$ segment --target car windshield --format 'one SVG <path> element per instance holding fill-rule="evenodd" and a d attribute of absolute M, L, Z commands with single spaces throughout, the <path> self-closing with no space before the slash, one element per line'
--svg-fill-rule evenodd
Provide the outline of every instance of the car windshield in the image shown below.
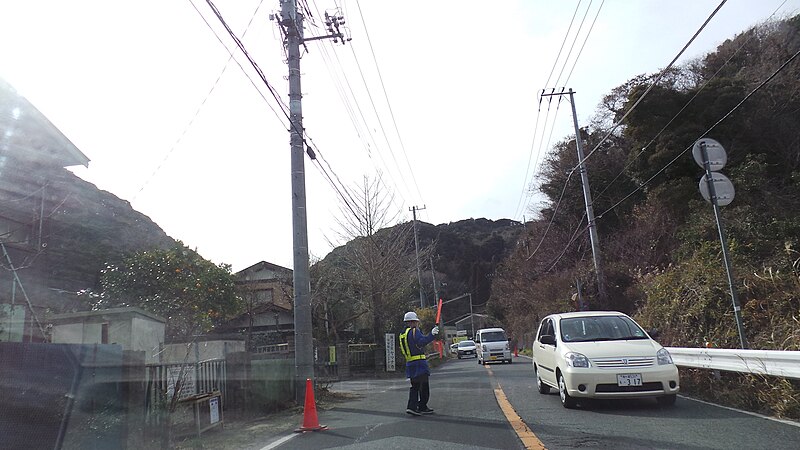
<path fill-rule="evenodd" d="M 481 342 L 493 342 L 506 341 L 507 337 L 503 331 L 494 331 L 492 332 L 486 332 L 481 335 Z"/>
<path fill-rule="evenodd" d="M 345 0 L 1 0 L 0 5 L 0 391 L 0 448 L 285 449 L 396 447 L 409 436 L 447 448 L 518 448 L 525 438 L 514 430 L 540 434 L 542 448 L 580 447 L 781 448 L 800 441 L 800 428 L 688 400 L 687 396 L 800 421 L 800 378 L 775 377 L 800 373 L 784 356 L 800 346 L 800 0 L 603 0 L 413 1 Z M 678 408 L 658 410 L 627 401 L 564 415 L 560 396 L 629 397 L 659 387 L 649 372 L 680 368 Z M 735 359 L 753 373 L 719 374 L 706 364 L 711 345 L 728 357 L 737 347 L 771 351 L 755 360 Z M 332 429 L 321 433 L 294 433 L 315 418 Z M 578 380 L 574 372 L 601 372 L 605 380 Z M 406 417 L 427 409 L 437 410 L 431 420 Z M 697 417 L 710 418 L 697 434 Z M 567 378 L 561 393 L 557 373 Z"/>
<path fill-rule="evenodd" d="M 561 319 L 560 324 L 561 339 L 565 342 L 577 342 L 642 339 L 649 339 L 645 333 L 634 321 L 627 317 L 623 316 L 591 316 L 589 317 L 582 317 Z"/>

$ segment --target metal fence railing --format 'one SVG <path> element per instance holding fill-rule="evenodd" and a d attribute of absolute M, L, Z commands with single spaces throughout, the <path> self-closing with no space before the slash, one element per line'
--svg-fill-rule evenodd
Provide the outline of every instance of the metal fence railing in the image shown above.
<path fill-rule="evenodd" d="M 212 359 L 196 363 L 192 362 L 167 364 L 155 364 L 146 366 L 146 403 L 148 420 L 153 417 L 157 421 L 159 416 L 157 410 L 164 407 L 165 402 L 169 401 L 173 394 L 178 380 L 182 378 L 181 387 L 178 398 L 183 399 L 195 395 L 218 391 L 222 393 L 224 399 L 226 394 L 227 374 L 225 359 Z"/>
<path fill-rule="evenodd" d="M 677 366 L 688 367 L 756 374 L 777 376 L 791 378 L 800 379 L 800 351 L 757 350 L 703 348 L 692 348 L 671 347 L 667 348 Z"/>

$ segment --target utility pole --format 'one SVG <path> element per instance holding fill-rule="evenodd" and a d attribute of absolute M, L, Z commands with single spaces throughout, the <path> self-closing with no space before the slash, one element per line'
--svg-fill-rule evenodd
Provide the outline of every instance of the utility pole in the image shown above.
<path fill-rule="evenodd" d="M 433 304 L 436 305 L 439 299 L 439 295 L 435 277 L 435 270 L 434 268 L 432 255 L 429 255 L 430 264 L 432 275 L 434 294 L 434 300 Z"/>
<path fill-rule="evenodd" d="M 304 386 L 306 379 L 314 380 L 313 342 L 311 312 L 311 296 L 309 268 L 307 221 L 304 158 L 304 132 L 302 121 L 300 58 L 300 45 L 305 45 L 305 41 L 329 38 L 345 42 L 345 38 L 339 30 L 339 24 L 344 22 L 340 15 L 330 16 L 326 13 L 326 23 L 328 27 L 329 35 L 305 39 L 303 33 L 303 15 L 297 11 L 296 0 L 282 0 L 279 22 L 285 39 L 284 44 L 286 48 L 289 73 L 289 98 L 292 206 L 293 240 L 293 277 L 295 356 L 296 375 L 295 384 L 297 401 L 302 404 L 305 398 Z"/>
<path fill-rule="evenodd" d="M 578 123 L 574 98 L 575 93 L 571 88 L 565 93 L 563 87 L 561 92 L 552 92 L 548 94 L 541 93 L 541 97 L 569 95 L 569 101 L 571 105 L 573 121 L 576 137 L 576 145 L 578 160 L 578 168 L 580 173 L 587 217 L 594 265 L 597 282 L 598 294 L 601 306 L 603 307 L 607 306 L 607 298 L 604 279 L 601 267 L 601 255 L 599 245 L 599 241 L 593 207 L 593 204 L 589 185 L 588 172 L 585 165 L 582 138 L 580 129 Z"/>
<path fill-rule="evenodd" d="M 412 211 L 413 217 L 413 227 L 415 246 L 417 268 L 419 289 L 420 305 L 421 309 L 425 307 L 425 302 L 421 277 L 421 271 L 419 255 L 419 247 L 417 227 L 417 223 L 416 212 L 427 208 L 424 204 L 423 207 L 412 206 L 408 211 Z"/>

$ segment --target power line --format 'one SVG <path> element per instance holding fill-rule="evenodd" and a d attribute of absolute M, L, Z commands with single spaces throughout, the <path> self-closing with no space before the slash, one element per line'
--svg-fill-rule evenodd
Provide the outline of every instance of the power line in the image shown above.
<path fill-rule="evenodd" d="M 366 120 L 365 116 L 341 62 L 336 52 L 333 53 L 335 57 L 347 87 L 346 91 L 340 81 L 333 65 L 333 62 L 328 53 L 327 47 L 323 44 L 322 47 L 323 59 L 334 83 L 345 107 L 351 112 L 350 118 L 357 135 L 362 141 L 368 157 L 377 170 L 379 170 L 372 155 L 369 140 L 371 139 L 372 143 L 381 162 L 385 168 L 403 203 L 399 206 L 401 210 L 406 201 L 390 169 L 383 156 Z M 359 115 L 364 125 L 365 132 L 364 135 L 368 138 L 365 142 L 356 116 L 347 96 L 347 89 L 349 91 Z M 315 0 L 314 5 L 318 14 L 321 14 Z M 398 202 L 393 195 L 393 201 Z M 383 180 L 385 187 L 387 183 Z"/>
<path fill-rule="evenodd" d="M 556 122 L 560 110 L 561 98 L 559 98 L 556 108 L 553 122 L 552 122 L 546 145 L 544 145 L 544 149 L 549 149 L 551 144 Z M 535 162 L 532 178 L 535 177 L 541 168 L 541 162 L 542 148 L 545 141 L 542 139 L 540 142 L 539 148 L 537 151 L 537 158 Z M 530 191 L 526 197 L 525 206 L 523 210 L 528 207 L 529 203 L 533 196 L 533 195 Z M 545 127 L 546 129 L 546 122 Z"/>
<path fill-rule="evenodd" d="M 371 40 L 360 5 L 359 1 L 355 0 L 361 21 L 364 27 L 365 34 L 374 61 L 381 86 L 390 114 L 391 119 L 393 123 L 396 134 L 408 168 L 418 194 L 421 200 L 423 199 L 421 192 L 417 183 L 415 175 L 408 158 L 400 132 L 391 105 L 382 76 Z"/>
<path fill-rule="evenodd" d="M 556 213 L 557 213 L 565 193 L 568 186 L 569 181 L 574 172 L 575 171 L 571 171 L 568 175 L 556 204 L 552 215 L 547 227 L 540 240 L 537 246 L 534 250 L 526 259 L 526 261 L 531 259 L 538 251 L 547 235 L 554 221 Z"/>
<path fill-rule="evenodd" d="M 662 70 L 645 91 L 617 122 L 613 124 L 611 128 L 608 132 L 588 154 L 576 165 L 576 169 L 595 153 L 608 138 L 622 123 L 633 110 L 639 105 L 652 89 L 671 68 L 678 59 L 686 50 L 728 0 L 723 0 L 709 16 L 701 26 L 667 66 Z"/>
<path fill-rule="evenodd" d="M 526 192 L 526 188 L 529 184 L 529 180 L 528 176 L 531 162 L 538 132 L 538 124 L 541 111 L 541 98 L 540 96 L 536 120 L 530 149 L 528 162 L 520 195 L 517 206 L 514 213 L 515 218 L 527 207 L 527 202 L 531 195 L 530 192 Z M 567 41 L 582 0 L 579 0 L 563 40 L 545 84 L 545 86 L 548 86 L 559 60 L 564 47 Z M 549 101 L 544 123 L 543 130 L 546 129 L 550 111 L 551 101 Z M 539 148 L 537 152 L 537 161 L 541 151 L 542 143 L 540 142 Z M 534 171 L 531 179 L 535 176 L 536 171 L 534 167 Z M 520 212 L 520 205 L 525 204 L 525 205 Z"/>
<path fill-rule="evenodd" d="M 183 139 L 219 83 L 231 60 L 234 59 L 233 55 L 223 43 L 229 53 L 229 57 L 213 84 L 195 111 L 195 112 L 180 134 L 178 138 L 169 149 L 161 161 L 151 174 L 143 183 L 132 197 L 131 201 L 135 200 L 160 170 Z M 243 33 L 243 37 L 246 35 L 264 0 L 261 0 L 254 11 Z M 194 4 L 193 0 L 189 0 L 189 2 L 209 27 L 222 44 L 222 41 Z M 273 113 L 277 113 L 273 108 Z"/>
<path fill-rule="evenodd" d="M 600 5 L 582 45 L 573 63 L 573 65 L 564 83 L 564 86 L 568 84 L 573 72 L 590 36 L 593 29 L 603 7 L 606 0 L 603 0 Z"/>
<path fill-rule="evenodd" d="M 601 218 L 607 213 L 614 209 L 637 192 L 643 188 L 691 149 L 697 139 L 701 139 L 714 129 L 742 105 L 754 94 L 762 88 L 794 60 L 800 55 L 800 49 L 795 54 L 782 64 L 779 68 L 752 90 L 735 106 L 709 128 L 698 136 L 690 145 L 639 186 L 609 208 L 597 216 L 597 220 Z"/>
<path fill-rule="evenodd" d="M 561 54 L 568 38 L 573 24 L 581 3 L 581 0 L 579 1 L 574 12 L 569 26 L 556 58 L 544 86 L 549 86 L 551 77 L 554 72 Z"/>
<path fill-rule="evenodd" d="M 705 88 L 739 53 L 756 35 L 752 32 L 749 36 L 722 65 L 718 68 L 716 72 L 704 82 L 691 98 L 684 105 L 660 130 L 633 158 L 629 160 L 625 166 L 609 183 L 598 195 L 600 197 L 622 176 L 633 163 L 637 159 L 653 144 L 656 140 L 683 112 L 699 95 Z M 786 4 L 788 0 L 784 0 L 773 12 L 766 20 L 771 18 Z"/>
<path fill-rule="evenodd" d="M 397 160 L 379 114 L 364 74 L 357 56 L 352 45 L 350 48 L 363 83 L 380 128 L 395 165 L 402 176 L 402 170 Z M 401 178 L 402 183 L 406 190 L 410 193 L 411 191 L 406 183 L 404 178 Z"/>
<path fill-rule="evenodd" d="M 280 108 L 284 115 L 289 121 L 290 126 L 301 136 L 308 136 L 294 124 L 285 108 L 285 104 L 280 98 L 277 92 L 269 82 L 261 69 L 249 54 L 240 39 L 235 35 L 211 0 L 206 0 L 216 16 L 231 37 L 259 75 L 262 80 L 272 95 L 279 104 Z M 358 217 L 348 200 L 336 184 L 331 176 L 321 163 L 317 162 L 317 166 L 329 183 L 355 216 Z M 316 153 L 311 148 L 309 144 L 302 138 L 307 148 L 307 155 L 315 162 L 317 152 L 330 170 L 336 180 L 338 180 L 344 190 L 352 200 L 352 197 L 349 192 L 330 165 L 324 158 L 319 148 L 314 144 L 316 149 Z M 266 99 L 262 93 L 262 98 Z"/>
<path fill-rule="evenodd" d="M 576 32 L 575 37 L 568 52 L 558 76 L 555 81 L 554 85 L 557 86 L 565 69 L 579 36 L 589 12 L 593 0 L 590 0 L 589 4 Z"/>

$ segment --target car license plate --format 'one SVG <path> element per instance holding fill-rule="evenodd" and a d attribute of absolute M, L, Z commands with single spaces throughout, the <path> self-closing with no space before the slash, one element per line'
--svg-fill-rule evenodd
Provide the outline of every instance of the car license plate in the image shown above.
<path fill-rule="evenodd" d="M 617 377 L 618 382 L 618 386 L 642 386 L 642 379 L 641 374 L 618 374 Z"/>
<path fill-rule="evenodd" d="M 492 360 L 496 360 L 498 358 L 495 356 L 490 356 L 491 361 Z"/>

